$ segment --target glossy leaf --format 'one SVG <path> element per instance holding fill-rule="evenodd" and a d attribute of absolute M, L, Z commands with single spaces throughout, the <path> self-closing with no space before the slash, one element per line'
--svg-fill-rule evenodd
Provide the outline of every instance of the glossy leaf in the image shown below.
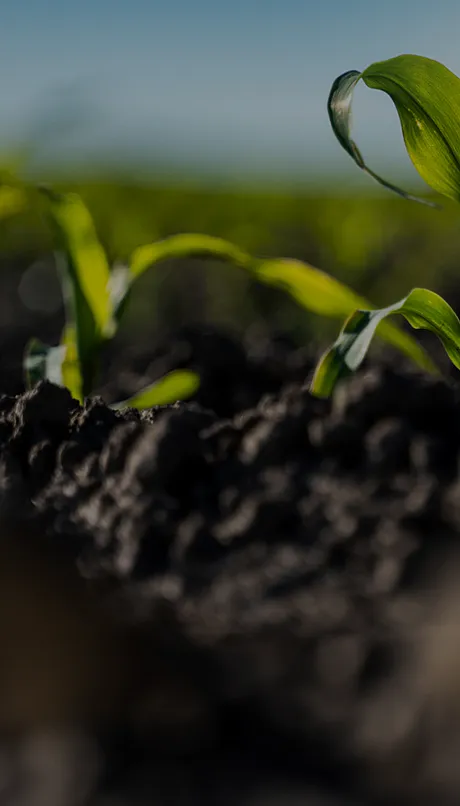
<path fill-rule="evenodd" d="M 165 405 L 188 399 L 198 390 L 200 381 L 199 377 L 196 373 L 186 370 L 176 370 L 169 373 L 159 380 L 148 386 L 128 399 L 112 405 L 113 409 L 121 409 L 129 407 L 139 409 L 148 409 L 160 405 Z"/>
<path fill-rule="evenodd" d="M 328 397 L 332 392 L 338 380 L 358 368 L 364 359 L 376 330 L 385 324 L 384 319 L 389 316 L 398 313 L 403 315 L 413 328 L 430 330 L 440 339 L 452 363 L 460 370 L 460 321 L 448 303 L 435 293 L 429 290 L 415 288 L 405 298 L 395 304 L 379 310 L 357 310 L 347 320 L 336 342 L 324 355 L 317 366 L 311 386 L 312 393 L 320 397 Z"/>
<path fill-rule="evenodd" d="M 433 189 L 450 198 L 460 200 L 460 79 L 439 62 L 416 55 L 402 55 L 392 59 L 372 64 L 362 72 L 352 70 L 338 77 L 332 87 L 328 101 L 328 111 L 333 131 L 344 149 L 352 156 L 358 166 L 387 188 L 406 198 L 432 204 L 424 199 L 413 196 L 379 176 L 367 166 L 356 144 L 351 138 L 351 107 L 354 88 L 361 78 L 368 87 L 383 91 L 391 97 L 397 110 L 407 151 L 415 167 L 421 176 Z"/>
<path fill-rule="evenodd" d="M 304 307 L 314 313 L 330 317 L 342 318 L 358 307 L 373 308 L 370 303 L 343 284 L 324 272 L 300 261 L 292 260 L 278 259 L 257 262 L 253 269 L 258 279 L 267 284 L 282 288 Z M 408 334 L 392 323 L 384 322 L 381 327 L 379 334 L 381 338 L 404 353 L 427 371 L 436 371 L 436 367 L 424 349 Z"/>

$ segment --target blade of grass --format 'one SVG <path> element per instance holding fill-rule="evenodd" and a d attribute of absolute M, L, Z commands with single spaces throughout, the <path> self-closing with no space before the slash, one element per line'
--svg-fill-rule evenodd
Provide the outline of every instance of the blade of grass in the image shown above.
<path fill-rule="evenodd" d="M 112 404 L 111 408 L 118 410 L 129 407 L 141 410 L 150 408 L 161 405 L 165 405 L 188 399 L 196 392 L 199 387 L 199 377 L 196 373 L 185 370 L 175 370 L 165 376 L 142 390 L 126 400 Z"/>
<path fill-rule="evenodd" d="M 391 97 L 397 110 L 407 151 L 415 167 L 421 176 L 433 189 L 450 198 L 460 200 L 460 139 L 458 133 L 460 129 L 460 79 L 439 62 L 416 55 L 403 55 L 372 64 L 362 72 L 348 71 L 334 81 L 328 100 L 328 113 L 333 130 L 339 142 L 360 168 L 384 186 L 405 198 L 436 206 L 427 200 L 411 195 L 379 176 L 367 166 L 356 144 L 351 137 L 351 111 L 353 91 L 361 78 L 368 87 L 383 91 Z"/>
<path fill-rule="evenodd" d="M 415 288 L 405 298 L 394 304 L 380 310 L 357 310 L 348 318 L 335 343 L 323 356 L 317 366 L 311 386 L 312 393 L 319 397 L 329 397 L 340 378 L 356 370 L 364 359 L 377 328 L 386 324 L 383 320 L 390 315 L 399 313 L 416 329 L 425 329 L 434 333 L 440 340 L 453 364 L 460 370 L 460 321 L 454 311 L 443 298 L 430 290 Z"/>

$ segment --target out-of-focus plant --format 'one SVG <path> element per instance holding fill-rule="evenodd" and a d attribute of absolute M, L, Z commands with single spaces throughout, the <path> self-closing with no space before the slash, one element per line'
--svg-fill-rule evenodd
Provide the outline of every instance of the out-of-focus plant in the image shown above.
<path fill-rule="evenodd" d="M 42 380 L 48 380 L 67 387 L 74 398 L 80 401 L 94 392 L 102 348 L 115 334 L 121 319 L 121 311 L 115 302 L 112 291 L 114 276 L 110 269 L 105 252 L 97 236 L 90 213 L 79 197 L 74 194 L 60 194 L 48 189 L 42 189 L 47 211 L 54 229 L 58 247 L 57 260 L 62 286 L 66 316 L 66 322 L 59 346 L 49 346 L 34 338 L 28 344 L 24 358 L 24 366 L 27 383 L 31 386 Z M 133 398 L 123 401 L 123 405 L 141 409 L 189 398 L 198 389 L 199 381 L 196 373 L 184 370 L 174 372 L 137 393 Z"/>
<path fill-rule="evenodd" d="M 59 247 L 58 260 L 65 302 L 66 324 L 59 347 L 49 347 L 34 339 L 29 344 L 25 358 L 25 370 L 30 385 L 44 378 L 67 386 L 76 399 L 81 400 L 93 392 L 97 376 L 99 359 L 103 345 L 114 336 L 126 310 L 135 283 L 146 270 L 151 270 L 161 261 L 174 258 L 199 257 L 228 262 L 247 272 L 258 281 L 283 289 L 307 309 L 323 316 L 343 318 L 358 306 L 371 304 L 337 280 L 308 264 L 296 260 L 255 258 L 233 244 L 222 239 L 196 234 L 177 235 L 136 249 L 127 264 L 111 270 L 104 250 L 98 238 L 89 211 L 78 196 L 43 189 L 42 192 Z M 140 408 L 187 398 L 196 391 L 199 380 L 194 372 L 177 371 L 122 403 Z M 425 369 L 434 371 L 435 367 L 422 347 L 410 336 L 391 323 L 382 321 L 379 333 L 381 337 L 404 352 Z"/>
<path fill-rule="evenodd" d="M 388 320 L 388 314 L 399 312 L 415 327 L 425 327 L 436 333 L 442 341 L 452 361 L 459 367 L 460 324 L 451 308 L 439 296 L 423 289 L 415 289 L 397 304 L 379 310 L 346 286 L 308 263 L 287 259 L 266 259 L 255 257 L 228 241 L 210 236 L 191 234 L 177 235 L 137 248 L 126 265 L 111 269 L 89 213 L 79 196 L 42 190 L 60 249 L 60 267 L 66 310 L 66 324 L 59 347 L 48 347 L 34 340 L 29 347 L 25 362 L 29 381 L 34 382 L 41 377 L 64 383 L 79 401 L 92 393 L 95 385 L 101 348 L 116 332 L 138 277 L 165 259 L 198 257 L 229 262 L 243 270 L 260 282 L 285 290 L 305 308 L 319 315 L 348 319 L 338 340 L 319 363 L 312 386 L 314 394 L 330 394 L 338 377 L 359 366 L 375 332 L 429 371 L 437 371 L 429 356 L 413 337 Z M 460 80 L 439 63 L 416 56 L 402 56 L 372 65 L 363 72 L 349 71 L 335 80 L 329 96 L 328 110 L 333 130 L 342 146 L 360 167 L 384 186 L 404 197 L 432 204 L 430 200 L 416 198 L 376 174 L 368 167 L 351 135 L 351 107 L 353 91 L 359 80 L 390 95 L 397 108 L 407 149 L 419 173 L 435 189 L 452 198 L 460 198 Z M 166 384 L 164 380 L 134 397 L 136 406 L 167 402 L 175 397 L 188 397 L 196 389 L 198 380 L 195 374 L 175 374 Z"/>

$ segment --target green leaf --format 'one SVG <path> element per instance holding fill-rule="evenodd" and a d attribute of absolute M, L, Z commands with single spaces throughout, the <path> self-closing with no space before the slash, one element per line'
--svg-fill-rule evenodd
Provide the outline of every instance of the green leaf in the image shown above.
<path fill-rule="evenodd" d="M 61 366 L 61 377 L 62 383 L 70 392 L 73 398 L 82 403 L 84 398 L 83 387 L 83 380 L 80 363 L 78 357 L 76 330 L 71 324 L 67 324 L 64 328 L 61 336 L 60 347 L 63 351 L 64 359 Z"/>
<path fill-rule="evenodd" d="M 90 213 L 78 195 L 74 194 L 62 194 L 47 192 L 49 211 L 57 228 L 69 262 L 69 271 L 73 284 L 78 285 L 90 308 L 96 327 L 101 334 L 110 334 L 113 326 L 109 291 L 110 269 L 104 249 L 98 239 Z"/>
<path fill-rule="evenodd" d="M 329 317 L 342 318 L 349 315 L 355 308 L 374 308 L 369 302 L 326 273 L 305 263 L 294 260 L 277 259 L 256 262 L 253 269 L 258 279 L 267 284 L 283 288 L 298 302 L 312 312 Z M 436 367 L 424 349 L 408 334 L 392 323 L 384 322 L 378 332 L 381 338 L 401 351 L 429 372 L 436 372 Z"/>
<path fill-rule="evenodd" d="M 330 91 L 327 105 L 330 122 L 333 130 L 338 140 L 344 149 L 354 160 L 360 168 L 366 170 L 364 161 L 360 152 L 356 144 L 351 137 L 352 105 L 353 92 L 362 75 L 359 71 L 354 70 L 350 70 L 336 78 Z"/>
<path fill-rule="evenodd" d="M 48 346 L 37 338 L 32 338 L 26 346 L 23 363 L 27 388 L 31 388 L 41 381 L 46 380 L 57 385 L 65 386 L 76 400 L 82 403 L 81 377 L 76 352 L 75 335 L 71 328 L 66 327 L 63 332 L 60 346 Z"/>
<path fill-rule="evenodd" d="M 191 233 L 178 235 L 147 245 L 140 247 L 134 251 L 130 264 L 130 274 L 132 278 L 136 278 L 148 268 L 161 260 L 188 257 L 197 257 L 228 261 L 237 265 L 246 266 L 250 260 L 249 255 L 235 245 L 220 238 Z"/>
<path fill-rule="evenodd" d="M 199 377 L 196 373 L 186 370 L 175 370 L 165 376 L 124 401 L 112 404 L 111 408 L 116 409 L 121 409 L 129 407 L 141 410 L 150 408 L 160 405 L 165 405 L 179 401 L 185 400 L 193 396 L 199 387 Z"/>
<path fill-rule="evenodd" d="M 80 198 L 73 194 L 59 194 L 45 189 L 41 189 L 47 201 L 47 210 L 56 232 L 63 259 L 57 264 L 60 271 L 66 307 L 67 325 L 71 328 L 75 338 L 76 359 L 79 363 L 82 381 L 82 396 L 90 395 L 94 384 L 99 350 L 104 340 L 113 335 L 115 328 L 109 291 L 110 283 L 110 270 L 105 253 L 99 241 L 89 212 Z"/>
<path fill-rule="evenodd" d="M 132 285 L 146 270 L 153 267 L 162 261 L 183 258 L 202 258 L 226 261 L 246 268 L 251 262 L 250 256 L 233 244 L 219 238 L 192 233 L 173 236 L 160 241 L 139 247 L 133 253 L 128 266 L 117 268 L 111 281 L 111 296 L 114 315 L 119 322 L 127 303 Z"/>
<path fill-rule="evenodd" d="M 326 273 L 304 262 L 285 259 L 265 259 L 254 258 L 233 244 L 219 238 L 194 234 L 174 236 L 138 249 L 134 252 L 129 266 L 118 270 L 118 276 L 113 278 L 112 297 L 117 322 L 122 317 L 134 280 L 162 260 L 198 256 L 229 262 L 248 272 L 260 282 L 280 288 L 288 293 L 306 309 L 320 315 L 342 319 L 358 307 L 372 308 L 371 303 Z M 428 371 L 435 371 L 435 366 L 422 347 L 410 336 L 392 323 L 385 323 L 380 332 L 382 338 L 403 352 Z"/>
<path fill-rule="evenodd" d="M 377 328 L 387 324 L 383 321 L 386 317 L 396 313 L 402 314 L 414 329 L 425 329 L 434 333 L 441 341 L 452 363 L 460 370 L 460 320 L 447 302 L 434 292 L 424 289 L 415 288 L 402 300 L 388 307 L 377 310 L 357 310 L 348 318 L 335 343 L 324 355 L 317 366 L 311 386 L 312 393 L 319 397 L 329 397 L 338 380 L 357 369 L 363 361 Z"/>
<path fill-rule="evenodd" d="M 402 55 L 385 61 L 374 63 L 362 72 L 348 71 L 335 80 L 328 99 L 328 111 L 333 131 L 344 149 L 350 154 L 358 166 L 381 184 L 405 198 L 436 206 L 424 199 L 412 196 L 374 173 L 366 164 L 356 144 L 351 137 L 351 110 L 353 89 L 361 78 L 368 87 L 383 91 L 391 97 L 397 110 L 407 151 L 415 167 L 423 179 L 437 192 L 460 201 L 460 79 L 439 62 L 415 55 Z"/>

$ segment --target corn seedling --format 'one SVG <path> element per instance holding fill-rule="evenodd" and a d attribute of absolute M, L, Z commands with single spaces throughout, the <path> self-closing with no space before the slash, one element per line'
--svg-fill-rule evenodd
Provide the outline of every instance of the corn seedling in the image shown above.
<path fill-rule="evenodd" d="M 424 199 L 413 196 L 379 176 L 367 166 L 358 147 L 351 136 L 351 111 L 353 91 L 361 78 L 368 87 L 383 91 L 391 97 L 397 110 L 407 151 L 420 176 L 436 191 L 460 202 L 460 79 L 440 63 L 420 56 L 403 55 L 389 60 L 373 64 L 362 72 L 351 70 L 338 77 L 334 82 L 328 100 L 328 111 L 332 128 L 339 142 L 359 167 L 386 188 L 409 200 L 435 205 Z M 384 309 L 374 310 L 361 306 L 348 317 L 336 341 L 318 363 L 312 384 L 312 392 L 319 396 L 329 396 L 339 378 L 357 369 L 363 360 L 376 330 L 386 324 L 386 317 L 397 313 L 402 314 L 412 327 L 430 330 L 438 336 L 453 364 L 460 369 L 460 322 L 454 311 L 440 296 L 429 290 L 415 288 L 402 300 Z"/>
<path fill-rule="evenodd" d="M 306 263 L 289 259 L 265 259 L 254 257 L 235 245 L 222 239 L 198 234 L 182 234 L 137 248 L 126 265 L 111 269 L 88 209 L 76 194 L 61 194 L 44 188 L 42 192 L 59 247 L 58 260 L 66 311 L 66 324 L 59 345 L 50 347 L 35 339 L 29 343 L 25 357 L 25 371 L 29 386 L 46 379 L 67 387 L 75 398 L 80 401 L 93 393 L 97 376 L 99 359 L 102 346 L 114 336 L 122 319 L 136 282 L 146 270 L 152 270 L 160 262 L 167 259 L 197 257 L 227 262 L 247 272 L 258 281 L 284 290 L 306 309 L 320 315 L 342 319 L 358 307 L 372 307 L 369 302 L 329 275 Z M 144 408 L 190 397 L 198 387 L 199 379 L 195 373 L 177 370 L 129 399 L 113 405 Z M 411 337 L 391 322 L 382 322 L 379 331 L 380 337 L 406 354 L 427 371 L 436 371 L 435 366 L 423 348 Z"/>
<path fill-rule="evenodd" d="M 58 246 L 57 263 L 62 284 L 66 317 L 66 322 L 59 346 L 48 346 L 34 337 L 28 344 L 24 358 L 26 380 L 29 387 L 44 379 L 68 388 L 74 398 L 81 402 L 93 393 L 98 373 L 101 349 L 115 334 L 121 319 L 120 297 L 115 303 L 111 290 L 114 275 L 110 269 L 105 252 L 98 238 L 89 212 L 79 197 L 73 194 L 60 194 L 42 188 L 48 214 L 54 229 Z M 112 407 L 129 406 L 141 409 L 189 398 L 198 388 L 199 380 L 195 372 L 177 370 L 145 388 L 127 400 Z"/>
<path fill-rule="evenodd" d="M 60 249 L 59 260 L 66 311 L 66 323 L 59 347 L 49 347 L 35 340 L 30 343 L 25 359 L 26 374 L 30 384 L 44 378 L 66 385 L 78 401 L 93 393 L 101 348 L 116 333 L 137 279 L 165 259 L 198 257 L 228 262 L 245 271 L 258 281 L 284 290 L 306 309 L 320 315 L 346 320 L 337 340 L 319 361 L 311 387 L 313 394 L 328 397 L 341 376 L 357 369 L 364 357 L 375 333 L 430 372 L 438 370 L 418 341 L 387 318 L 400 312 L 413 327 L 431 330 L 440 338 L 452 362 L 460 369 L 460 322 L 454 312 L 441 297 L 426 289 L 413 289 L 402 301 L 380 310 L 331 276 L 304 262 L 284 258 L 266 259 L 255 257 L 230 242 L 210 236 L 191 234 L 178 235 L 137 248 L 126 265 L 111 270 L 88 210 L 77 195 L 42 190 Z M 335 80 L 329 96 L 328 111 L 333 130 L 340 143 L 360 168 L 385 187 L 408 199 L 436 206 L 431 201 L 413 196 L 379 176 L 367 166 L 351 134 L 351 111 L 353 91 L 359 80 L 390 95 L 397 109 L 407 150 L 418 172 L 434 190 L 460 200 L 460 80 L 441 64 L 418 56 L 401 56 L 385 62 L 373 64 L 363 72 L 349 71 Z M 178 371 L 116 406 L 134 405 L 140 408 L 190 397 L 200 381 L 194 373 Z"/>

